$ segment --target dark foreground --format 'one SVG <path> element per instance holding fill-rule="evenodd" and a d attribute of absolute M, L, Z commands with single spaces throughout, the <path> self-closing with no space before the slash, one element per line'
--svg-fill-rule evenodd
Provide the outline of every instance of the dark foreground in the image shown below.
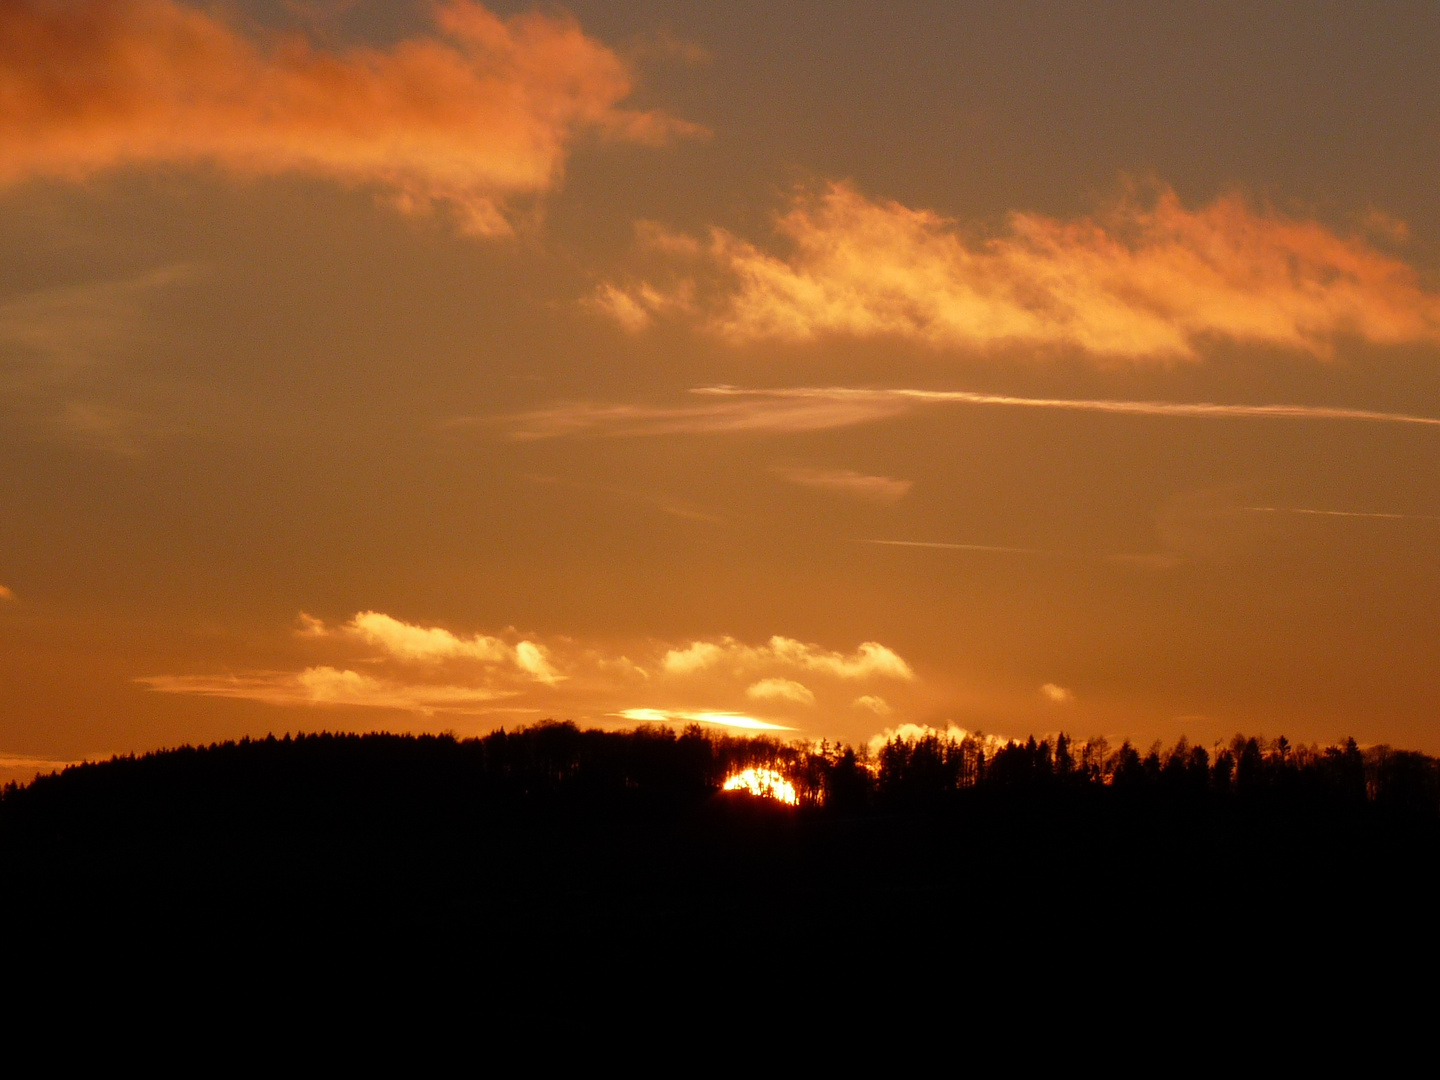
<path fill-rule="evenodd" d="M 500 954 L 689 949 L 701 938 L 723 964 L 727 942 L 753 949 L 989 950 L 1008 940 L 1045 937 L 1061 952 L 1103 948 L 1095 934 L 1187 934 L 1200 927 L 1249 927 L 1252 933 L 1333 933 L 1341 926 L 1419 925 L 1431 916 L 1440 861 L 1440 825 L 1424 769 L 1399 798 L 1368 795 L 1361 763 L 1336 754 L 1311 777 L 1261 756 L 1247 784 L 1216 785 L 1216 764 L 1139 762 L 1119 776 L 1086 776 L 1043 745 L 1005 764 L 1003 750 L 967 786 L 958 747 L 932 746 L 882 758 L 878 780 L 845 754 L 809 755 L 762 740 L 709 739 L 697 732 L 600 733 L 552 725 L 484 739 L 327 735 L 188 748 L 76 768 L 8 792 L 0 804 L 0 846 L 6 923 L 36 936 L 95 941 L 149 934 L 263 941 L 282 933 L 323 940 L 402 938 Z M 717 790 L 729 769 L 768 761 L 791 772 L 806 804 L 797 807 Z"/>

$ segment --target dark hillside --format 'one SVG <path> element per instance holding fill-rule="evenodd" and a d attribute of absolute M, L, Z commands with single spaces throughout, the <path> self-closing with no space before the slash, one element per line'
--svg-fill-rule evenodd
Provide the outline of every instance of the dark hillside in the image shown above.
<path fill-rule="evenodd" d="M 0 846 L 9 919 L 91 937 L 139 930 L 261 935 L 302 926 L 315 935 L 442 934 L 488 950 L 654 945 L 700 934 L 741 939 L 857 940 L 918 918 L 968 925 L 972 949 L 989 941 L 984 928 L 1034 925 L 1164 927 L 1243 917 L 1330 928 L 1382 909 L 1391 920 L 1428 911 L 1440 847 L 1434 759 L 1386 750 L 1363 753 L 1353 743 L 1323 752 L 1241 739 L 1215 755 L 1182 745 L 1164 754 L 1031 742 L 994 749 L 936 738 L 886 746 L 872 763 L 845 748 L 800 748 L 765 739 L 709 738 L 698 729 L 601 732 L 550 724 L 479 738 L 317 735 L 184 748 L 74 768 L 6 792 L 0 804 Z M 719 790 L 726 775 L 746 765 L 773 767 L 794 781 L 799 806 Z"/>

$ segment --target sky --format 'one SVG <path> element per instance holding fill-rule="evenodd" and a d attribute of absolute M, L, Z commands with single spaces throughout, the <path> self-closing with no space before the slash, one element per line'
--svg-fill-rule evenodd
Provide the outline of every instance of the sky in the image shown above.
<path fill-rule="evenodd" d="M 1440 10 L 1431 4 L 895 3 L 481 5 L 470 0 L 15 0 L 0 7 L 0 780 L 109 754 L 301 729 L 482 732 L 556 717 L 598 727 L 658 723 L 851 742 L 922 728 L 1207 744 L 1240 731 L 1325 743 L 1348 736 L 1440 753 L 1440 76 Z"/>

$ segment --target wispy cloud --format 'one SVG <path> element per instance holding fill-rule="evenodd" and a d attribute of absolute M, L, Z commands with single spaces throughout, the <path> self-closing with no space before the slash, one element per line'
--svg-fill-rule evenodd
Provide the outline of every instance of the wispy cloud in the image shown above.
<path fill-rule="evenodd" d="M 999 346 L 1069 348 L 1100 356 L 1140 360 L 1195 358 L 1207 338 L 1276 346 L 1327 356 L 1342 337 L 1387 344 L 1440 341 L 1440 294 L 1425 288 L 1412 266 L 1375 248 L 1365 236 L 1342 236 L 1314 220 L 1291 218 L 1231 194 L 1192 210 L 1167 186 L 1130 192 L 1103 213 L 1070 221 L 1016 211 L 998 232 L 890 201 L 869 199 L 844 182 L 796 191 L 776 221 L 778 251 L 768 251 L 716 227 L 687 254 L 678 242 L 648 247 L 673 254 L 672 283 L 608 282 L 601 289 L 612 315 L 633 331 L 657 316 L 678 313 L 731 341 L 808 341 L 827 336 L 903 338 L 940 348 L 983 349 Z"/>
<path fill-rule="evenodd" d="M 123 165 L 208 164 L 242 175 L 304 174 L 379 187 L 405 211 L 447 205 L 465 230 L 486 236 L 510 232 L 506 202 L 515 196 L 543 193 L 559 182 L 569 144 L 578 132 L 591 131 L 607 138 L 653 144 L 697 129 L 660 113 L 621 108 L 634 83 L 628 65 L 566 15 L 534 12 L 503 19 L 472 0 L 445 0 L 434 5 L 434 31 L 384 48 L 327 49 L 293 34 L 263 40 L 246 36 L 216 13 L 171 0 L 124 0 L 78 5 L 10 0 L 0 10 L 0 182 L 38 177 L 77 180 Z"/>
<path fill-rule="evenodd" d="M 1271 507 L 1252 506 L 1242 508 L 1250 512 L 1277 514 L 1287 514 L 1349 518 L 1359 518 L 1416 521 L 1440 521 L 1440 515 L 1425 515 L 1379 512 L 1368 512 L 1290 507 Z"/>
<path fill-rule="evenodd" d="M 136 340 L 150 299 L 162 290 L 195 277 L 195 267 L 177 263 L 125 277 L 52 286 L 13 295 L 0 302 L 0 357 L 12 364 L 19 362 L 43 366 L 41 374 L 50 377 L 72 374 L 110 356 Z"/>
<path fill-rule="evenodd" d="M 531 474 L 526 477 L 537 484 L 561 486 L 568 488 L 602 493 L 645 505 L 667 515 L 689 521 L 722 526 L 725 522 L 722 517 L 686 500 L 679 499 L 662 491 L 644 490 L 616 485 L 569 480 L 553 476 Z"/>
<path fill-rule="evenodd" d="M 300 672 L 254 672 L 226 676 L 172 675 L 143 677 L 135 680 L 155 692 L 250 700 L 274 705 L 357 706 L 395 709 L 429 715 L 437 712 L 476 713 L 488 711 L 487 706 L 497 700 L 514 696 L 514 692 L 479 686 L 407 683 L 328 666 L 315 666 Z"/>
<path fill-rule="evenodd" d="M 21 292 L 0 300 L 0 391 L 43 436 L 128 456 L 139 455 L 175 425 L 157 424 L 132 402 L 146 393 L 146 380 L 131 377 L 116 381 L 113 365 L 145 348 L 152 305 L 170 289 L 196 277 L 196 267 L 176 263 L 120 278 L 74 282 Z"/>
<path fill-rule="evenodd" d="M 959 390 L 927 390 L 906 388 L 814 387 L 755 389 L 731 386 L 703 386 L 689 391 L 701 403 L 670 406 L 612 405 L 564 403 L 492 419 L 462 418 L 450 421 L 451 426 L 494 426 L 521 441 L 568 437 L 602 437 L 615 438 L 748 433 L 783 434 L 826 430 L 888 420 L 928 406 L 959 405 L 1067 411 L 1182 419 L 1232 419 L 1338 421 L 1440 427 L 1440 418 L 1406 413 L 1335 406 L 1298 404 L 1259 404 L 1030 397 Z M 898 491 L 876 482 L 872 491 Z M 844 477 L 834 477 L 833 486 L 844 486 Z"/>
<path fill-rule="evenodd" d="M 37 772 L 59 771 L 73 765 L 80 764 L 89 759 L 53 759 L 39 756 L 0 753 L 0 770 L 33 770 Z"/>
<path fill-rule="evenodd" d="M 832 405 L 850 403 L 857 405 L 889 403 L 934 404 L 958 404 L 1096 412 L 1127 415 L 1198 418 L 1254 418 L 1336 420 L 1440 426 L 1440 418 L 1393 412 L 1329 406 L 1294 404 L 1232 404 L 1201 402 L 1133 401 L 1108 399 L 1041 398 L 957 390 L 883 389 L 832 387 L 769 389 L 750 389 L 727 386 L 696 387 L 691 393 L 708 397 L 756 399 L 762 401 L 807 401 Z"/>
<path fill-rule="evenodd" d="M 892 503 L 901 500 L 913 486 L 913 481 L 878 475 L 871 475 L 843 469 L 831 469 L 797 466 L 777 466 L 774 471 L 788 481 L 803 486 L 870 501 Z"/>
<path fill-rule="evenodd" d="M 635 437 L 704 434 L 790 433 L 826 430 L 876 421 L 905 412 L 913 404 L 900 398 L 825 398 L 792 396 L 746 397 L 739 392 L 727 400 L 708 400 L 701 404 L 658 406 L 621 404 L 607 405 L 584 402 L 562 403 L 495 419 L 459 418 L 449 422 L 452 427 L 500 425 L 514 441 L 527 441 L 563 437 Z M 710 388 L 693 391 L 701 394 Z"/>
<path fill-rule="evenodd" d="M 1040 549 L 995 545 L 926 541 L 874 539 L 861 539 L 853 542 L 873 545 L 912 548 L 1027 554 L 1047 555 L 1054 553 Z"/>
<path fill-rule="evenodd" d="M 40 775 L 62 771 L 69 767 L 81 764 L 87 761 L 103 760 L 111 756 L 110 754 L 97 754 L 75 759 L 59 758 L 18 753 L 0 753 L 0 782 L 28 783 Z"/>
<path fill-rule="evenodd" d="M 1075 696 L 1071 690 L 1062 686 L 1052 683 L 1045 683 L 1039 688 L 1041 696 L 1051 703 L 1058 704 L 1069 704 L 1074 702 Z"/>

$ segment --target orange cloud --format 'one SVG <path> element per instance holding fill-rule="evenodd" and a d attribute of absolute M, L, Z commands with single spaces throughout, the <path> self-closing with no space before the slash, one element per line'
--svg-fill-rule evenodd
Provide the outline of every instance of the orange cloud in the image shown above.
<path fill-rule="evenodd" d="M 876 502 L 894 503 L 903 498 L 913 485 L 912 481 L 859 473 L 851 470 L 796 467 L 778 467 L 774 470 L 786 480 L 799 485 Z"/>
<path fill-rule="evenodd" d="M 401 660 L 430 661 L 445 659 L 462 658 L 498 663 L 509 658 L 510 650 L 506 643 L 499 639 L 477 634 L 464 639 L 442 628 L 409 624 L 379 612 L 365 611 L 357 614 L 344 629 Z"/>
<path fill-rule="evenodd" d="M 322 621 L 302 612 L 299 616 L 300 628 L 297 632 L 300 637 L 325 638 L 340 633 L 363 641 L 380 649 L 392 659 L 403 662 L 433 663 L 451 660 L 477 661 L 489 665 L 509 664 L 537 681 L 552 685 L 566 678 L 552 664 L 544 647 L 525 639 L 512 646 L 502 639 L 481 634 L 461 637 L 441 627 L 429 627 L 406 623 L 381 612 L 365 611 L 357 614 L 336 632 L 328 629 Z"/>
<path fill-rule="evenodd" d="M 1440 426 L 1440 418 L 1346 407 L 1296 404 L 1255 404 L 1068 398 L 1036 398 L 958 390 L 944 391 L 903 388 L 819 387 L 751 389 L 728 386 L 693 387 L 691 391 L 703 403 L 668 407 L 580 402 L 564 403 L 493 419 L 461 418 L 449 422 L 451 427 L 494 425 L 507 428 L 510 439 L 525 441 L 567 437 L 642 437 L 703 434 L 784 434 L 832 429 L 892 419 L 926 405 L 953 404 L 1075 411 L 1168 418 L 1318 420 L 1430 426 Z M 874 483 L 872 494 L 899 489 Z"/>
<path fill-rule="evenodd" d="M 798 193 L 776 223 L 785 250 L 770 253 L 717 227 L 690 255 L 676 242 L 646 242 L 654 229 L 641 234 L 642 246 L 684 269 L 675 284 L 605 284 L 591 302 L 631 330 L 640 330 L 657 315 L 693 313 L 708 330 L 731 341 L 812 340 L 823 336 L 898 337 L 940 348 L 982 349 L 999 346 L 1070 348 L 1101 356 L 1138 360 L 1194 358 L 1207 338 L 1283 347 L 1325 356 L 1346 336 L 1381 344 L 1440 341 L 1440 293 L 1425 289 L 1415 269 L 1357 236 L 1341 236 L 1317 222 L 1286 217 L 1232 194 L 1193 211 L 1163 185 L 1148 198 L 1129 195 L 1104 214 L 1067 222 L 1036 214 L 1014 213 L 994 236 L 928 211 L 865 197 L 842 182 Z"/>
<path fill-rule="evenodd" d="M 484 706 L 498 699 L 514 696 L 514 692 L 481 687 L 406 683 L 328 666 L 315 666 L 300 672 L 254 672 L 232 676 L 152 676 L 135 680 L 155 692 L 250 700 L 275 705 L 338 705 L 389 708 L 429 715 L 438 712 L 473 713 L 490 711 Z"/>
<path fill-rule="evenodd" d="M 811 690 L 799 682 L 782 678 L 767 678 L 758 681 L 747 688 L 746 693 L 747 697 L 758 700 L 788 701 L 803 705 L 813 705 L 816 697 Z"/>
<path fill-rule="evenodd" d="M 77 180 L 124 165 L 209 164 L 240 175 L 302 174 L 379 187 L 403 210 L 418 211 L 442 204 L 452 209 L 463 230 L 484 236 L 508 233 L 507 200 L 545 192 L 559 182 L 570 141 L 583 130 L 624 141 L 654 144 L 697 129 L 662 114 L 619 108 L 634 84 L 629 68 L 613 51 L 586 35 L 569 15 L 532 13 L 503 19 L 471 0 L 448 0 L 435 6 L 436 33 L 386 48 L 324 49 L 295 34 L 252 40 L 214 14 L 171 0 L 108 0 L 104 3 L 57 4 L 34 0 L 12 0 L 0 6 L 0 183 L 39 177 Z"/>
<path fill-rule="evenodd" d="M 12 600 L 15 598 L 12 590 L 6 586 L 0 585 L 0 601 L 8 600 Z"/>
<path fill-rule="evenodd" d="M 254 701 L 281 707 L 375 707 L 428 715 L 530 714 L 569 717 L 588 722 L 606 717 L 633 722 L 697 723 L 771 731 L 795 730 L 766 711 L 794 717 L 832 701 L 847 702 L 879 680 L 905 693 L 919 681 L 905 659 L 872 640 L 847 653 L 777 635 L 753 647 L 729 637 L 683 642 L 637 641 L 644 667 L 611 645 L 561 636 L 520 640 L 512 627 L 500 637 L 455 634 L 440 627 L 410 624 L 370 610 L 331 626 L 312 616 L 301 615 L 288 637 L 298 662 L 281 670 L 234 669 L 224 673 L 153 674 L 134 680 L 152 692 Z M 862 698 L 872 710 L 879 698 Z"/>
<path fill-rule="evenodd" d="M 900 397 L 879 395 L 847 397 L 836 395 L 803 398 L 794 395 L 750 396 L 745 390 L 729 394 L 731 388 L 704 388 L 694 392 L 711 396 L 703 404 L 678 406 L 604 405 L 586 402 L 562 403 L 488 421 L 464 417 L 450 422 L 452 427 L 497 423 L 508 429 L 509 438 L 519 441 L 581 436 L 627 437 L 699 434 L 786 433 L 826 430 L 877 421 L 906 412 L 912 403 Z"/>
<path fill-rule="evenodd" d="M 718 711 L 673 710 L 652 708 L 629 708 L 612 715 L 637 723 L 679 722 L 704 724 L 746 730 L 773 731 L 793 731 L 793 728 L 737 713 Z"/>
<path fill-rule="evenodd" d="M 696 641 L 685 647 L 671 649 L 663 656 L 662 667 L 667 674 L 688 675 L 722 665 L 728 665 L 738 670 L 765 665 L 776 665 L 823 673 L 842 679 L 863 679 L 876 676 L 910 680 L 915 678 L 913 670 L 897 653 L 877 642 L 864 642 L 850 656 L 776 634 L 762 647 L 749 646 L 727 637 L 717 642 Z"/>

